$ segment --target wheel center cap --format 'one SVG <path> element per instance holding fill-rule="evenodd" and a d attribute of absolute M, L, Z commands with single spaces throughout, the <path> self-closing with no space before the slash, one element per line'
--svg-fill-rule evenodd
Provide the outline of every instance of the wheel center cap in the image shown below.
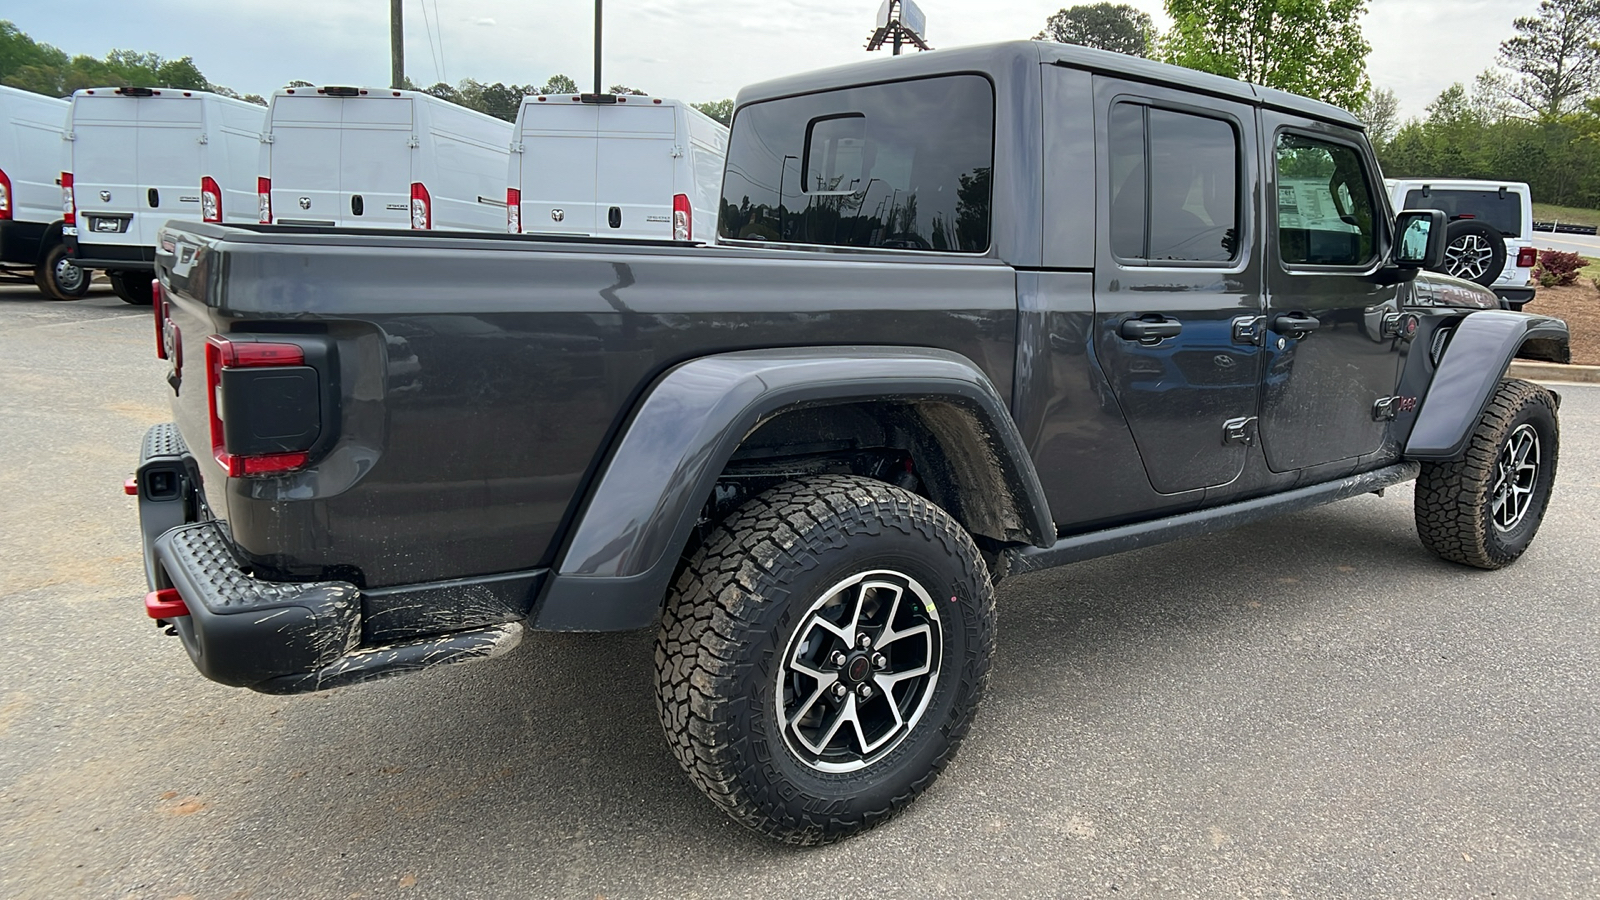
<path fill-rule="evenodd" d="M 860 683 L 866 680 L 871 671 L 871 663 L 869 657 L 864 653 L 856 653 L 848 660 L 844 669 L 844 673 L 847 680 L 852 683 Z"/>

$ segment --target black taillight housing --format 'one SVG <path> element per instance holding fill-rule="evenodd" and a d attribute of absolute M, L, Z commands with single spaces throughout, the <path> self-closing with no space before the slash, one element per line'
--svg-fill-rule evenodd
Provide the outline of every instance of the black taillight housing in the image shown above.
<path fill-rule="evenodd" d="M 213 335 L 206 343 L 206 374 L 212 455 L 230 478 L 280 474 L 306 467 L 314 451 L 330 441 L 335 431 L 332 354 L 326 340 L 318 335 Z"/>

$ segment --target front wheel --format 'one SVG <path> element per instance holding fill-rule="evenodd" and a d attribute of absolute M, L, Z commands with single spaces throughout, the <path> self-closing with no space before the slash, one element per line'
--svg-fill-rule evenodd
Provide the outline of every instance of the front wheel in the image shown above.
<path fill-rule="evenodd" d="M 790 481 L 750 501 L 720 524 L 683 569 L 666 603 L 656 647 L 658 709 L 671 749 L 694 782 L 732 817 L 755 830 L 794 845 L 824 844 L 872 828 L 908 804 L 931 783 L 960 746 L 984 690 L 994 641 L 994 595 L 981 556 L 967 532 L 944 511 L 918 495 L 879 482 L 844 475 Z"/>
<path fill-rule="evenodd" d="M 41 292 L 51 299 L 67 301 L 80 299 L 88 292 L 92 278 L 90 271 L 77 266 L 67 255 L 66 245 L 57 243 L 45 256 L 44 260 L 35 269 L 35 282 Z"/>
<path fill-rule="evenodd" d="M 1423 465 L 1415 488 L 1415 517 L 1423 546 L 1443 559 L 1483 569 L 1499 569 L 1512 563 L 1527 549 L 1537 532 L 1548 505 L 1556 474 L 1559 434 L 1555 397 L 1548 390 L 1524 380 L 1503 380 L 1471 436 L 1464 459 Z"/>

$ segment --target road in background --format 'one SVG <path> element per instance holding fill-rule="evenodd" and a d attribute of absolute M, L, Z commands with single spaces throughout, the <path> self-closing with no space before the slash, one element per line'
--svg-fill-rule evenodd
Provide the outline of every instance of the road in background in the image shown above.
<path fill-rule="evenodd" d="M 1407 487 L 1239 530 L 1021 578 L 1001 588 L 999 645 L 989 697 L 962 752 L 928 794 L 891 824 L 841 845 L 803 852 L 775 845 L 732 823 L 683 778 L 660 735 L 651 694 L 651 634 L 533 635 L 509 658 L 304 697 L 270 697 L 208 683 L 145 616 L 135 502 L 121 494 L 146 426 L 166 419 L 165 364 L 155 360 L 149 314 L 101 293 L 78 303 L 47 303 L 29 290 L 0 289 L 0 490 L 0 896 L 8 898 L 254 898 L 1009 897 L 1592 898 L 1600 894 L 1600 560 L 1600 388 L 1562 387 L 1564 444 L 1558 491 L 1540 538 L 1517 566 L 1490 574 L 1439 563 L 1416 543 Z"/>
<path fill-rule="evenodd" d="M 1594 259 L 1600 259 L 1600 236 L 1595 236 L 1564 234 L 1554 234 L 1546 232 L 1534 232 L 1532 238 L 1535 246 L 1541 250 L 1555 250 L 1576 253 Z"/>

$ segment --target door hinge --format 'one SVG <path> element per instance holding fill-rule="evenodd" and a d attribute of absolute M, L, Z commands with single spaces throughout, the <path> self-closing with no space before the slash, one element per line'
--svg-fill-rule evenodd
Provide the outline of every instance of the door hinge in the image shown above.
<path fill-rule="evenodd" d="M 1262 341 L 1265 331 L 1265 316 L 1242 316 L 1232 319 L 1232 340 L 1236 343 L 1250 345 L 1259 345 Z"/>
<path fill-rule="evenodd" d="M 198 136 L 197 143 L 201 145 L 209 145 L 209 139 L 207 133 L 203 133 Z"/>
<path fill-rule="evenodd" d="M 417 136 L 414 135 L 409 137 L 406 145 L 409 148 L 415 149 L 420 147 L 420 141 Z"/>
<path fill-rule="evenodd" d="M 260 138 L 262 143 L 271 144 L 275 143 L 275 136 L 270 133 L 263 133 Z"/>
<path fill-rule="evenodd" d="M 1252 416 L 1231 419 L 1225 422 L 1223 428 L 1223 444 L 1237 443 L 1252 447 L 1255 441 L 1257 417 Z"/>
<path fill-rule="evenodd" d="M 1372 416 L 1375 421 L 1388 421 L 1396 418 L 1395 397 L 1381 397 L 1374 402 Z"/>
<path fill-rule="evenodd" d="M 515 153 L 525 153 L 525 143 L 510 143 L 510 152 Z"/>
<path fill-rule="evenodd" d="M 671 157 L 675 159 L 680 158 L 684 156 L 684 151 L 682 147 L 676 145 L 672 148 Z"/>

